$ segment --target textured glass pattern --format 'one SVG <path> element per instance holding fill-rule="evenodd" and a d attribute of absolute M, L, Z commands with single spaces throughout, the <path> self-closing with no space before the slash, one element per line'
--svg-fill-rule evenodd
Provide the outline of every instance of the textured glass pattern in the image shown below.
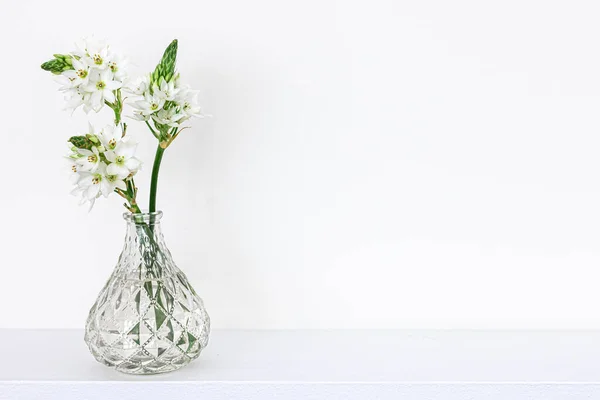
<path fill-rule="evenodd" d="M 98 361 L 122 372 L 134 374 L 152 374 L 173 371 L 196 359 L 208 342 L 210 321 L 202 301 L 189 283 L 185 275 L 174 263 L 164 241 L 159 222 L 162 212 L 150 214 L 125 214 L 127 229 L 124 247 L 116 267 L 91 309 L 86 324 L 85 340 L 91 352 Z"/>

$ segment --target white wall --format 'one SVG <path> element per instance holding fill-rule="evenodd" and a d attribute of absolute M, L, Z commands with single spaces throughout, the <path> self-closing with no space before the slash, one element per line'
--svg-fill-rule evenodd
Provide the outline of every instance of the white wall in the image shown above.
<path fill-rule="evenodd" d="M 165 211 L 164 230 L 175 259 L 205 300 L 215 327 L 250 328 L 317 328 L 446 327 L 487 328 L 600 327 L 600 113 L 599 5 L 593 1 L 332 1 L 104 1 L 92 4 L 78 1 L 3 1 L 0 16 L 2 186 L 0 327 L 82 327 L 89 308 L 114 266 L 123 240 L 122 205 L 117 197 L 99 202 L 91 214 L 75 205 L 63 164 L 64 140 L 86 128 L 85 115 L 80 111 L 70 118 L 50 76 L 38 68 L 54 52 L 67 52 L 76 38 L 94 33 L 129 55 L 141 71 L 152 69 L 171 38 L 180 39 L 179 69 L 188 82 L 202 90 L 201 101 L 211 119 L 197 120 L 165 154 L 159 190 L 159 208 Z M 146 201 L 154 143 L 141 125 L 130 125 L 144 142 L 140 152 L 146 164 L 138 182 Z M 109 109 L 93 120 L 110 120 Z"/>

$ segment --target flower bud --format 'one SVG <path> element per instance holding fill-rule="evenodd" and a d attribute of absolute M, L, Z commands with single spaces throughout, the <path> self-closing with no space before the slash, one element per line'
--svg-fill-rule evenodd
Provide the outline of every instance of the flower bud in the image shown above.
<path fill-rule="evenodd" d="M 99 142 L 99 140 L 95 135 L 91 134 L 86 134 L 85 137 L 89 140 L 95 144 L 98 144 Z"/>
<path fill-rule="evenodd" d="M 84 149 L 91 150 L 91 149 L 94 145 L 94 143 L 89 139 L 85 136 L 73 136 L 67 141 L 69 142 L 79 149 Z"/>
<path fill-rule="evenodd" d="M 173 77 L 175 72 L 175 68 L 177 52 L 178 44 L 177 39 L 174 39 L 169 45 L 166 49 L 160 62 L 155 69 L 151 77 L 152 82 L 158 82 L 160 78 L 164 78 L 168 83 Z"/>
<path fill-rule="evenodd" d="M 68 56 L 60 55 L 61 54 L 56 54 L 54 59 L 48 61 L 42 64 L 41 68 L 54 74 L 59 74 L 64 71 L 71 70 L 73 69 L 70 59 L 67 63 Z"/>

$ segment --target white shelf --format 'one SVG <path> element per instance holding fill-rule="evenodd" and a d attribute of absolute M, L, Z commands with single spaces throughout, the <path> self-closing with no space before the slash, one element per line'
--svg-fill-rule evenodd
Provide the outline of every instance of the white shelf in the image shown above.
<path fill-rule="evenodd" d="M 462 400 L 467 399 L 577 399 L 600 398 L 600 331 L 391 331 L 212 331 L 209 345 L 200 358 L 181 370 L 169 374 L 139 377 L 121 374 L 99 364 L 90 355 L 83 341 L 83 332 L 75 330 L 0 330 L 0 399 L 88 400 L 181 398 L 226 399 L 237 398 L 247 400 L 276 398 L 287 399 L 416 399 Z"/>

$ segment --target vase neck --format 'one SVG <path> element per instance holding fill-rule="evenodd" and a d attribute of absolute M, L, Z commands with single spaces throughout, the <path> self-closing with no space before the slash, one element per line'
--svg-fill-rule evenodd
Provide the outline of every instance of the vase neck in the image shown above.
<path fill-rule="evenodd" d="M 162 218 L 162 211 L 151 213 L 135 213 L 137 214 L 128 213 L 122 214 L 127 223 L 127 235 L 137 237 L 140 239 L 152 239 L 161 244 L 163 239 L 162 236 L 161 226 L 160 222 Z"/>
<path fill-rule="evenodd" d="M 146 225 L 150 226 L 159 224 L 161 220 L 163 215 L 162 211 L 155 211 L 157 212 L 145 213 L 124 213 L 123 217 L 129 224 Z"/>
<path fill-rule="evenodd" d="M 127 223 L 127 228 L 124 248 L 123 252 L 128 258 L 141 260 L 136 264 L 127 264 L 132 268 L 136 271 L 141 269 L 143 274 L 149 273 L 155 277 L 162 274 L 162 270 L 170 263 L 170 255 L 163 238 L 160 221 L 162 217 L 162 211 L 154 213 L 147 213 L 133 214 L 127 213 L 123 215 Z"/>

